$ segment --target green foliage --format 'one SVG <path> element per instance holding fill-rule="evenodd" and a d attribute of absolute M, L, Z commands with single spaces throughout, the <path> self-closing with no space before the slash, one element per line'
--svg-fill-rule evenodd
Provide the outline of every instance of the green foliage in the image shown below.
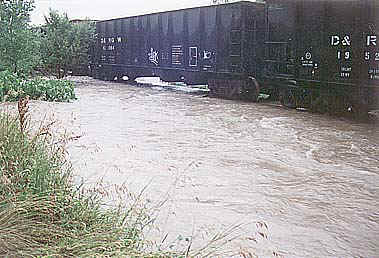
<path fill-rule="evenodd" d="M 67 74 L 69 70 L 86 70 L 88 63 L 88 53 L 89 47 L 94 38 L 95 29 L 94 24 L 88 21 L 76 24 L 69 21 L 67 15 L 61 15 L 57 12 L 51 10 L 48 16 L 45 17 L 46 24 L 39 29 L 29 27 L 30 14 L 34 7 L 34 0 L 7 0 L 5 1 L 0 1 L 0 71 L 5 70 L 11 71 L 25 78 L 37 67 L 45 69 L 45 72 L 55 75 L 59 78 L 63 78 Z"/>
<path fill-rule="evenodd" d="M 74 86 L 73 82 L 65 80 L 51 80 L 39 78 L 24 80 L 19 77 L 15 74 L 7 71 L 2 71 L 4 72 L 0 72 L 0 100 L 2 101 L 6 100 L 11 101 L 15 101 L 28 95 L 32 99 L 37 99 L 51 101 L 63 101 L 67 102 L 73 99 L 75 99 Z"/>
<path fill-rule="evenodd" d="M 38 34 L 31 29 L 28 24 L 30 17 L 30 13 L 34 8 L 34 0 L 8 0 L 6 1 L 0 1 L 0 70 L 9 70 L 19 74 L 20 75 L 25 75 L 31 72 L 34 67 L 38 65 L 39 61 L 39 55 L 35 52 L 39 47 L 39 43 L 40 43 Z"/>
<path fill-rule="evenodd" d="M 45 16 L 46 23 L 43 27 L 45 34 L 42 40 L 41 48 L 41 52 L 44 68 L 59 78 L 65 77 L 70 69 L 74 69 L 80 66 L 87 66 L 88 62 L 88 52 L 89 46 L 94 37 L 94 25 L 90 22 L 84 22 L 76 24 L 70 22 L 66 14 L 62 15 L 55 11 L 50 10 L 49 16 Z"/>
<path fill-rule="evenodd" d="M 89 60 L 89 50 L 90 46 L 94 43 L 96 39 L 95 32 L 95 23 L 88 21 L 83 21 L 73 25 L 74 33 L 74 48 L 75 54 L 69 65 L 69 68 L 74 71 L 85 70 L 87 72 Z"/>
<path fill-rule="evenodd" d="M 20 131 L 16 119 L 0 114 L 0 177 L 3 182 L 0 185 L 0 200 L 11 198 L 17 195 L 23 199 L 30 194 L 35 194 L 52 191 L 53 186 L 58 186 L 59 191 L 67 188 L 66 182 L 67 172 L 63 173 L 59 169 L 63 163 L 63 156 L 57 151 L 53 157 L 48 153 L 41 142 L 36 138 L 29 140 Z"/>

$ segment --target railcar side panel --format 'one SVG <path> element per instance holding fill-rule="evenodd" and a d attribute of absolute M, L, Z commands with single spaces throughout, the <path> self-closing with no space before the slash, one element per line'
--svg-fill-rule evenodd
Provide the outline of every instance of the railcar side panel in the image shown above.
<path fill-rule="evenodd" d="M 289 0 L 285 0 L 281 1 L 270 1 L 266 6 L 266 11 L 265 15 L 266 21 L 265 49 L 264 58 L 264 71 L 263 76 L 274 76 L 279 75 L 290 76 L 294 76 L 295 55 L 296 47 L 296 33 L 295 24 L 297 16 L 297 10 L 294 2 Z"/>
<path fill-rule="evenodd" d="M 160 59 L 159 63 L 161 68 L 166 68 L 170 67 L 171 61 L 170 51 L 169 51 L 171 44 L 171 42 L 168 35 L 169 35 L 169 22 L 170 18 L 168 13 L 163 13 L 159 15 L 161 22 L 161 28 L 162 34 L 161 39 L 162 37 L 161 44 L 161 51 L 160 56 L 159 54 Z"/>
<path fill-rule="evenodd" d="M 257 23 L 264 24 L 264 19 L 257 20 L 258 12 L 252 11 L 258 9 L 263 10 L 263 4 L 241 2 L 226 5 L 212 6 L 180 10 L 98 22 L 97 31 L 99 37 L 98 48 L 100 55 L 97 61 L 98 77 L 110 80 L 123 78 L 126 76 L 132 79 L 139 76 L 160 76 L 163 80 L 172 81 L 185 80 L 188 84 L 197 83 L 206 84 L 208 78 L 223 75 L 230 77 L 246 78 L 250 76 L 257 76 L 257 61 L 252 59 L 257 56 Z"/>
<path fill-rule="evenodd" d="M 216 71 L 216 52 L 217 48 L 216 44 L 217 40 L 216 15 L 216 8 L 209 7 L 205 7 L 200 9 L 201 13 L 200 25 L 201 29 L 201 43 L 200 47 L 201 55 L 201 61 L 202 71 L 208 72 L 212 72 Z"/>
<path fill-rule="evenodd" d="M 340 97 L 345 106 L 352 105 L 363 110 L 372 109 L 379 102 L 372 97 L 378 93 L 379 81 L 376 75 L 379 60 L 374 57 L 379 54 L 377 38 L 378 34 L 378 2 L 374 0 L 347 0 L 343 1 L 313 0 L 287 0 L 281 1 L 269 0 L 267 7 L 268 22 L 267 27 L 266 69 L 265 76 L 269 78 L 268 83 L 275 84 L 279 87 L 291 85 L 295 87 L 310 90 L 312 94 L 316 92 L 325 92 L 329 95 L 316 94 L 327 100 L 328 106 L 332 100 Z M 297 103 L 292 103 L 294 107 Z"/>
<path fill-rule="evenodd" d="M 264 6 L 242 6 L 241 35 L 241 68 L 243 74 L 247 74 L 256 78 L 260 80 L 262 73 L 264 69 L 264 53 L 265 51 L 264 46 L 266 34 L 266 25 L 265 17 Z"/>
<path fill-rule="evenodd" d="M 369 84 L 374 86 L 379 84 L 379 1 L 375 0 L 370 0 L 371 4 L 370 6 L 367 6 L 367 24 L 365 32 L 365 38 L 366 42 L 364 52 L 365 62 L 368 67 L 368 74 L 366 73 L 370 82 Z"/>
<path fill-rule="evenodd" d="M 186 64 L 188 70 L 195 72 L 199 72 L 201 65 L 201 43 L 200 43 L 202 36 L 202 32 L 200 28 L 200 21 L 201 13 L 200 9 L 195 9 L 191 10 L 187 10 L 188 36 L 188 49 L 185 51 L 188 51 L 188 61 Z"/>

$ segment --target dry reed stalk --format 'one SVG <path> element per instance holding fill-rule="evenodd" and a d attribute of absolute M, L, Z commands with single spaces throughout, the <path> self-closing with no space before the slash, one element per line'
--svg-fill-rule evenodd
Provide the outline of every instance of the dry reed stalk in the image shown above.
<path fill-rule="evenodd" d="M 29 108 L 28 106 L 29 100 L 29 96 L 24 97 L 26 98 L 21 98 L 18 102 L 18 111 L 19 115 L 20 129 L 22 133 L 24 133 L 26 126 L 26 122 L 28 115 Z"/>

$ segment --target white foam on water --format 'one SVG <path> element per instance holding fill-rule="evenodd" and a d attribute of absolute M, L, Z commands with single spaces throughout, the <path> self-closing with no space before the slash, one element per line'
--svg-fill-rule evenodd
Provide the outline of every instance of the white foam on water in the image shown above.
<path fill-rule="evenodd" d="M 140 84 L 149 85 L 156 87 L 160 87 L 160 91 L 162 88 L 172 90 L 184 92 L 189 93 L 196 93 L 201 92 L 205 93 L 209 92 L 207 85 L 193 85 L 189 86 L 182 82 L 166 82 L 161 80 L 160 77 L 140 77 L 135 80 L 135 81 Z"/>

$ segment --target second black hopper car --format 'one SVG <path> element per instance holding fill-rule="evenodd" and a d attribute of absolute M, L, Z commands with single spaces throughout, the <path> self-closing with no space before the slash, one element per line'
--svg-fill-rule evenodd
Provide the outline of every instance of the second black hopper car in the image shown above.
<path fill-rule="evenodd" d="M 358 113 L 365 113 L 369 110 L 379 108 L 379 1 L 372 0 L 268 0 L 266 5 L 267 31 L 265 46 L 265 67 L 262 73 L 265 85 L 277 91 L 283 104 L 290 107 L 304 106 L 321 111 L 327 111 L 332 112 L 349 109 Z"/>
<path fill-rule="evenodd" d="M 208 84 L 211 95 L 229 98 L 256 101 L 260 90 L 278 97 L 285 106 L 292 107 L 305 107 L 326 111 L 346 109 L 364 112 L 379 107 L 379 42 L 378 38 L 379 18 L 379 0 L 268 0 L 264 3 L 242 1 L 228 4 L 194 8 L 102 21 L 97 23 L 98 39 L 92 59 L 91 69 L 94 77 L 106 80 L 133 80 L 137 77 L 148 76 L 158 76 L 165 81 L 183 81 L 189 84 Z"/>

